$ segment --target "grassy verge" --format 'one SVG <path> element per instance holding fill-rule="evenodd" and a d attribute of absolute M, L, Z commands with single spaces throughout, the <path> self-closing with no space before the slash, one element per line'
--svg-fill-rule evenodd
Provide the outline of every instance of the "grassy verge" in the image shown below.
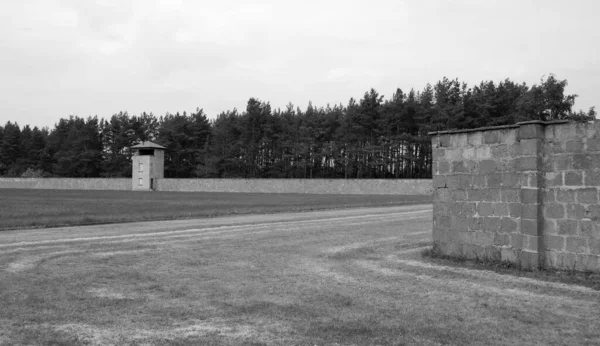
<path fill-rule="evenodd" d="M 550 282 L 557 282 L 588 287 L 598 290 L 600 290 L 600 274 L 592 272 L 584 272 L 572 270 L 527 269 L 523 268 L 518 264 L 502 261 L 494 261 L 482 258 L 472 259 L 464 257 L 454 257 L 445 255 L 438 253 L 432 248 L 426 248 L 421 253 L 423 259 L 436 264 L 453 266 L 467 268 L 477 270 L 491 270 L 497 273 L 535 279 Z"/>
<path fill-rule="evenodd" d="M 235 214 L 266 213 L 361 207 L 386 206 L 429 203 L 432 199 L 428 196 L 341 195 L 277 194 L 245 193 L 172 192 L 93 191 L 66 190 L 0 189 L 0 230 L 20 228 L 37 227 L 142 221 L 210 217 Z"/>

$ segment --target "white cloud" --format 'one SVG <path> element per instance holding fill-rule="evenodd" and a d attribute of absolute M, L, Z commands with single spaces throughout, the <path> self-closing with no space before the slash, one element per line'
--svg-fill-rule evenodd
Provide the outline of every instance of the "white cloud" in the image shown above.
<path fill-rule="evenodd" d="M 455 77 L 472 84 L 485 79 L 500 80 L 506 78 L 536 84 L 542 75 L 553 72 L 570 82 L 569 91 L 581 95 L 577 107 L 586 108 L 598 101 L 594 98 L 600 87 L 597 83 L 600 33 L 595 27 L 596 2 L 583 0 L 573 3 L 558 1 L 482 1 L 470 0 L 434 1 L 398 0 L 360 1 L 259 1 L 227 0 L 211 2 L 184 0 L 105 0 L 92 2 L 76 0 L 24 0 L 0 3 L 0 95 L 0 125 L 11 119 L 36 125 L 51 125 L 60 118 L 73 113 L 83 116 L 95 114 L 106 117 L 121 110 L 138 113 L 144 110 L 160 114 L 168 111 L 191 110 L 201 106 L 212 116 L 225 109 L 243 109 L 249 96 L 271 101 L 273 107 L 284 107 L 289 101 L 304 107 L 311 99 L 315 105 L 346 103 L 350 97 L 360 98 L 371 86 L 389 96 L 397 87 L 421 89 L 427 82 L 433 83 L 444 76 Z"/>

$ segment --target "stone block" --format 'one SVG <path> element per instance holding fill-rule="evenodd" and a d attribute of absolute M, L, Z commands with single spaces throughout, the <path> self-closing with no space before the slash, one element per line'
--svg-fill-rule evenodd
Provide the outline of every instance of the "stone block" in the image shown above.
<path fill-rule="evenodd" d="M 499 138 L 498 133 L 497 131 L 487 131 L 483 133 L 483 143 L 486 144 L 495 144 L 499 142 Z"/>
<path fill-rule="evenodd" d="M 495 216 L 504 217 L 510 216 L 510 214 L 509 205 L 506 203 L 494 203 L 493 206 L 494 210 L 494 214 Z"/>
<path fill-rule="evenodd" d="M 600 171 L 596 170 L 590 170 L 583 172 L 585 173 L 585 177 L 584 181 L 586 186 L 600 187 Z"/>
<path fill-rule="evenodd" d="M 483 145 L 483 133 L 481 132 L 472 132 L 467 134 L 467 141 L 469 145 L 474 146 L 480 146 L 482 143 Z"/>
<path fill-rule="evenodd" d="M 451 146 L 455 147 L 459 147 L 463 148 L 467 146 L 468 145 L 467 138 L 467 134 L 465 133 L 461 133 L 457 134 L 454 134 L 451 138 Z"/>
<path fill-rule="evenodd" d="M 483 200 L 483 190 L 477 189 L 467 189 L 467 199 L 470 201 L 474 202 L 478 202 Z"/>
<path fill-rule="evenodd" d="M 493 173 L 487 175 L 487 186 L 490 188 L 500 188 L 502 185 L 502 174 L 500 173 Z"/>
<path fill-rule="evenodd" d="M 501 218 L 497 217 L 485 217 L 484 220 L 484 225 L 483 227 L 484 231 L 498 232 L 501 231 Z"/>
<path fill-rule="evenodd" d="M 579 204 L 566 204 L 566 208 L 567 216 L 568 219 L 579 220 L 587 217 L 586 209 L 583 205 Z"/>
<path fill-rule="evenodd" d="M 519 249 L 523 248 L 525 240 L 525 236 L 521 235 L 523 234 L 514 233 L 512 234 L 510 234 L 511 241 L 511 245 L 515 248 Z"/>
<path fill-rule="evenodd" d="M 432 179 L 432 184 L 434 188 L 442 188 L 447 187 L 446 182 L 446 175 L 434 175 Z"/>
<path fill-rule="evenodd" d="M 556 187 L 564 185 L 563 178 L 563 173 L 561 172 L 546 172 L 544 182 L 545 180 L 545 186 L 549 188 Z"/>
<path fill-rule="evenodd" d="M 494 243 L 492 243 L 496 246 L 506 246 L 510 245 L 510 237 L 508 234 L 496 233 L 494 236 Z"/>
<path fill-rule="evenodd" d="M 446 203 L 434 203 L 433 206 L 433 215 L 448 215 L 448 204 Z"/>
<path fill-rule="evenodd" d="M 544 218 L 549 219 L 547 218 L 554 219 L 560 219 L 564 218 L 565 214 L 565 209 L 563 205 L 559 204 L 545 204 L 543 208 L 543 214 Z"/>
<path fill-rule="evenodd" d="M 600 239 L 590 238 L 588 238 L 588 244 L 590 253 L 596 255 L 600 255 Z"/>
<path fill-rule="evenodd" d="M 467 147 L 469 148 L 464 148 L 462 155 L 463 160 L 474 160 L 476 157 L 475 153 L 475 149 L 472 147 Z"/>
<path fill-rule="evenodd" d="M 448 214 L 452 216 L 456 216 L 459 215 L 462 207 L 461 203 L 457 203 L 453 201 L 448 203 Z"/>
<path fill-rule="evenodd" d="M 553 188 L 549 188 L 551 189 L 543 189 L 541 192 L 541 199 L 544 204 L 550 204 L 556 202 L 555 193 L 555 189 Z"/>
<path fill-rule="evenodd" d="M 488 187 L 485 185 L 487 184 L 485 175 L 474 175 L 473 177 L 471 186 L 474 188 L 484 188 Z"/>
<path fill-rule="evenodd" d="M 462 159 L 462 148 L 450 148 L 452 149 L 447 149 L 445 153 L 445 159 L 450 162 L 459 161 L 463 160 Z"/>
<path fill-rule="evenodd" d="M 438 174 L 442 175 L 447 174 L 449 174 L 451 171 L 451 167 L 450 162 L 449 162 L 445 160 L 439 160 L 438 162 L 437 160 L 438 170 Z"/>
<path fill-rule="evenodd" d="M 538 235 L 538 219 L 530 220 L 521 219 L 521 233 L 525 235 L 536 236 Z"/>
<path fill-rule="evenodd" d="M 554 156 L 552 159 L 554 169 L 558 171 L 568 170 L 573 168 L 573 164 L 572 161 L 571 156 Z"/>
<path fill-rule="evenodd" d="M 493 232 L 488 232 L 485 231 L 481 232 L 473 232 L 474 236 L 473 243 L 474 244 L 481 247 L 491 246 L 494 245 L 494 241 L 495 233 Z"/>
<path fill-rule="evenodd" d="M 565 185 L 568 186 L 582 186 L 583 184 L 583 179 L 582 172 L 578 171 L 570 171 L 566 172 L 564 177 Z"/>
<path fill-rule="evenodd" d="M 451 216 L 441 215 L 438 218 L 438 226 L 442 228 L 450 228 L 451 226 Z"/>
<path fill-rule="evenodd" d="M 444 159 L 446 154 L 445 153 L 446 149 L 444 148 L 432 148 L 432 157 L 433 161 Z"/>
<path fill-rule="evenodd" d="M 589 239 L 595 239 L 600 240 L 600 223 L 596 221 L 588 219 L 585 219 L 580 221 L 580 227 L 581 235 Z"/>
<path fill-rule="evenodd" d="M 472 176 L 467 174 L 462 174 L 458 176 L 458 188 L 463 189 L 467 189 L 472 187 Z"/>
<path fill-rule="evenodd" d="M 600 151 L 600 139 L 596 138 L 587 138 L 585 150 L 588 152 L 593 152 Z"/>
<path fill-rule="evenodd" d="M 481 217 L 469 217 L 468 220 L 469 231 L 478 231 L 483 229 L 483 218 Z"/>
<path fill-rule="evenodd" d="M 483 201 L 488 202 L 498 202 L 501 200 L 500 197 L 500 189 L 493 189 L 489 188 L 491 189 L 484 189 L 483 192 Z"/>
<path fill-rule="evenodd" d="M 490 149 L 492 157 L 499 159 L 505 158 L 509 156 L 509 149 L 508 145 L 504 144 L 499 144 L 501 145 L 496 145 L 491 147 Z"/>
<path fill-rule="evenodd" d="M 523 204 L 522 207 L 521 214 L 521 218 L 523 219 L 536 220 L 538 219 L 538 215 L 539 205 L 535 204 Z"/>
<path fill-rule="evenodd" d="M 578 222 L 575 220 L 558 220 L 557 222 L 558 230 L 558 234 L 561 235 L 577 235 L 578 233 Z"/>
<path fill-rule="evenodd" d="M 508 145 L 516 144 L 517 140 L 517 131 L 514 129 L 510 129 L 506 130 L 503 130 L 499 131 L 499 141 Z"/>
<path fill-rule="evenodd" d="M 580 154 L 576 154 L 571 156 L 572 162 L 572 168 L 576 170 L 584 170 L 594 168 L 593 165 L 592 157 L 590 155 Z"/>
<path fill-rule="evenodd" d="M 450 175 L 446 176 L 446 187 L 451 190 L 456 189 L 459 187 L 459 179 L 458 175 Z"/>
<path fill-rule="evenodd" d="M 520 157 L 515 160 L 515 169 L 518 171 L 533 171 L 538 169 L 538 157 Z"/>
<path fill-rule="evenodd" d="M 465 201 L 466 199 L 466 190 L 453 190 L 452 193 L 452 199 L 455 201 Z"/>
<path fill-rule="evenodd" d="M 479 168 L 480 174 L 496 173 L 497 171 L 497 164 L 495 160 L 482 160 L 479 164 Z"/>
<path fill-rule="evenodd" d="M 523 248 L 526 250 L 534 251 L 538 252 L 538 243 L 539 237 L 537 236 L 527 236 L 526 238 L 527 244 L 528 245 Z"/>
<path fill-rule="evenodd" d="M 434 194 L 433 199 L 434 203 L 437 202 L 450 202 L 451 200 L 450 192 L 448 188 L 438 188 L 434 190 Z"/>
<path fill-rule="evenodd" d="M 582 203 L 589 204 L 598 202 L 598 190 L 595 188 L 586 188 L 584 189 L 580 189 L 576 190 L 577 202 Z"/>
<path fill-rule="evenodd" d="M 543 233 L 549 235 L 554 235 L 558 234 L 558 229 L 557 225 L 556 220 L 550 219 L 543 219 L 542 221 Z"/>
<path fill-rule="evenodd" d="M 494 215 L 494 211 L 493 204 L 489 203 L 482 202 L 477 204 L 477 210 L 478 216 L 483 217 L 487 217 L 492 216 Z"/>
<path fill-rule="evenodd" d="M 468 229 L 468 221 L 466 217 L 460 216 L 451 216 L 451 229 L 453 229 L 463 231 L 467 231 Z"/>
<path fill-rule="evenodd" d="M 538 253 L 536 251 L 532 251 L 522 250 L 519 254 L 519 262 L 521 266 L 525 269 L 535 269 L 539 267 L 538 257 Z"/>
<path fill-rule="evenodd" d="M 464 216 L 468 217 L 472 217 L 476 215 L 477 212 L 476 207 L 477 206 L 476 203 L 462 203 L 461 215 Z"/>
<path fill-rule="evenodd" d="M 548 235 L 544 237 L 545 248 L 548 250 L 553 251 L 564 251 L 565 245 L 565 238 L 561 236 Z"/>
<path fill-rule="evenodd" d="M 582 140 L 580 139 L 576 139 L 572 140 L 568 140 L 566 143 L 566 151 L 569 153 L 579 153 L 583 152 L 584 144 Z"/>
<path fill-rule="evenodd" d="M 501 200 L 502 202 L 506 202 L 513 203 L 520 202 L 520 191 L 519 189 L 509 188 L 503 188 L 500 190 Z"/>
<path fill-rule="evenodd" d="M 521 204 L 519 203 L 509 203 L 509 215 L 514 218 L 520 218 L 521 216 Z"/>
<path fill-rule="evenodd" d="M 544 137 L 544 128 L 539 124 L 525 124 L 527 125 L 522 125 L 518 130 L 518 134 L 517 138 L 520 142 L 524 139 L 543 139 Z"/>
<path fill-rule="evenodd" d="M 552 255 L 555 259 L 555 265 L 557 269 L 561 269 L 572 270 L 576 269 L 577 257 L 575 254 L 569 253 L 556 253 Z"/>
<path fill-rule="evenodd" d="M 437 144 L 438 142 L 438 148 L 446 148 L 450 147 L 451 139 L 451 135 L 447 134 L 443 134 L 445 135 L 440 135 L 439 134 Z"/>
<path fill-rule="evenodd" d="M 594 204 L 596 205 L 590 205 L 588 208 L 588 216 L 592 221 L 596 221 L 596 222 L 600 220 L 600 205 Z"/>
<path fill-rule="evenodd" d="M 501 231 L 504 232 L 510 233 L 515 232 L 517 232 L 519 228 L 519 222 L 517 222 L 517 220 L 511 218 L 505 217 L 501 219 Z"/>
<path fill-rule="evenodd" d="M 520 201 L 524 204 L 536 204 L 540 202 L 538 196 L 539 198 L 538 194 L 539 190 L 535 188 L 522 188 L 520 192 L 521 192 Z"/>
<path fill-rule="evenodd" d="M 475 155 L 477 160 L 484 160 L 492 158 L 490 146 L 480 146 L 475 149 Z"/>
<path fill-rule="evenodd" d="M 523 156 L 534 156 L 538 155 L 539 150 L 538 149 L 541 145 L 541 141 L 538 139 L 523 139 L 520 143 L 520 155 Z"/>
<path fill-rule="evenodd" d="M 452 173 L 467 173 L 467 170 L 465 166 L 464 162 L 460 161 L 454 161 L 456 162 L 452 162 Z"/>
<path fill-rule="evenodd" d="M 578 237 L 567 237 L 566 240 L 566 248 L 565 248 L 567 252 L 576 253 L 589 253 L 588 245 L 587 243 L 587 239 Z"/>
<path fill-rule="evenodd" d="M 556 191 L 556 200 L 561 203 L 574 203 L 576 200 L 576 192 L 575 190 L 565 189 L 559 189 L 557 190 Z"/>
<path fill-rule="evenodd" d="M 502 187 L 511 187 L 513 188 L 519 186 L 519 175 L 516 173 L 502 173 L 501 177 L 502 183 Z"/>
<path fill-rule="evenodd" d="M 577 257 L 576 268 L 577 270 L 586 271 L 595 271 L 597 272 L 600 268 L 600 259 L 597 255 L 583 254 L 578 254 Z"/>

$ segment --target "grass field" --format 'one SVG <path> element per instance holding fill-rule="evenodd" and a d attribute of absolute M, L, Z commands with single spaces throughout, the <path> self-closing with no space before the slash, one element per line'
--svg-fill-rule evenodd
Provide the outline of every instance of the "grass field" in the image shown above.
<path fill-rule="evenodd" d="M 5 229 L 123 222 L 208 217 L 233 214 L 266 213 L 359 207 L 368 207 L 390 205 L 401 205 L 431 202 L 431 196 L 358 195 L 330 195 L 284 194 L 190 192 L 148 192 L 114 191 L 52 190 L 18 189 L 0 189 L 0 230 Z"/>
<path fill-rule="evenodd" d="M 462 267 L 421 257 L 421 252 L 431 244 L 431 205 L 351 209 L 310 212 L 233 216 L 196 220 L 185 220 L 0 232 L 0 345 L 378 345 L 598 345 L 600 340 L 600 292 L 590 288 L 527 277 L 516 277 L 466 266 Z"/>

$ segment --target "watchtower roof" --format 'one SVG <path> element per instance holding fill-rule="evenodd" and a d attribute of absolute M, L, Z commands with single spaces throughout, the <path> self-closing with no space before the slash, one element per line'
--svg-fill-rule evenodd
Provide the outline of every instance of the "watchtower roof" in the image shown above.
<path fill-rule="evenodd" d="M 148 141 L 143 141 L 142 143 L 135 145 L 130 148 L 135 149 L 157 149 L 166 150 L 166 148 L 162 146 L 152 142 Z"/>

